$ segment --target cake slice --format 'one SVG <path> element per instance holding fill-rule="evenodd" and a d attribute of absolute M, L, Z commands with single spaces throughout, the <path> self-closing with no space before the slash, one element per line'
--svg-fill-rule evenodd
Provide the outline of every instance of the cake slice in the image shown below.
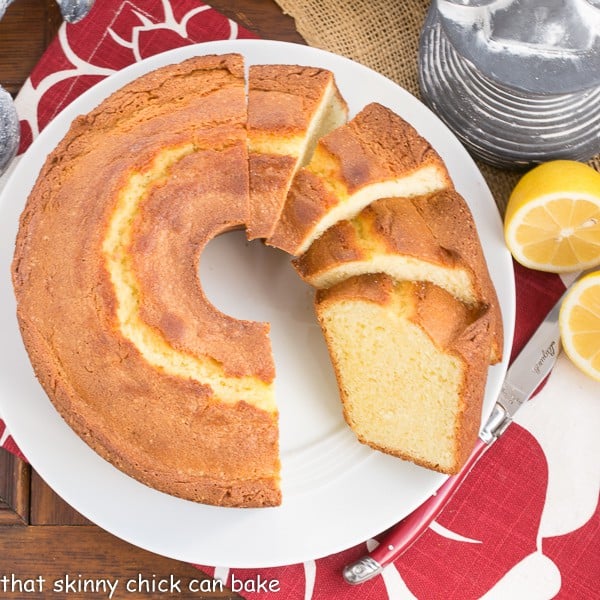
<path fill-rule="evenodd" d="M 333 74 L 326 69 L 289 65 L 254 65 L 249 68 L 248 93 L 248 120 L 247 124 L 249 155 L 250 189 L 250 212 L 247 227 L 248 239 L 263 238 L 271 235 L 282 210 L 292 179 L 298 168 L 309 161 L 319 138 L 347 121 L 347 106 L 336 85 Z"/>
<path fill-rule="evenodd" d="M 342 220 L 351 218 L 375 200 L 394 196 L 409 197 L 451 187 L 451 181 L 442 160 L 425 139 L 419 135 L 413 127 L 386 107 L 376 103 L 368 105 L 348 123 L 325 136 L 318 143 L 310 163 L 296 174 L 291 186 L 279 222 L 267 243 L 296 256 L 303 254 L 314 240 L 318 238 L 330 227 Z"/>
<path fill-rule="evenodd" d="M 464 199 L 455 190 L 444 190 L 430 195 L 407 198 L 387 198 L 376 201 L 352 219 L 338 222 L 313 243 L 305 254 L 294 260 L 294 266 L 305 281 L 318 288 L 326 288 L 352 276 L 370 273 L 386 273 L 397 280 L 428 281 L 443 288 L 465 304 L 488 306 L 491 331 L 491 362 L 495 363 L 502 359 L 503 339 L 502 320 L 497 296 L 490 276 L 472 215 Z"/>
<path fill-rule="evenodd" d="M 487 310 L 466 305 L 444 290 L 428 282 L 398 282 L 386 275 L 363 275 L 348 279 L 330 288 L 317 291 L 316 311 L 327 342 L 341 394 L 345 419 L 360 441 L 374 448 L 434 470 L 450 474 L 457 473 L 474 447 L 479 428 L 489 355 L 489 314 Z"/>

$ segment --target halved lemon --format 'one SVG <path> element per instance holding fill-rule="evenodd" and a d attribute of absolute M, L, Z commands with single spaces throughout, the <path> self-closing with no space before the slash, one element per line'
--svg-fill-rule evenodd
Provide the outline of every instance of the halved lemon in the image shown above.
<path fill-rule="evenodd" d="M 509 198 L 504 223 L 504 232 L 507 245 L 513 256 L 518 262 L 529 268 L 556 273 L 583 270 L 600 264 L 600 173 L 584 163 L 567 160 L 555 160 L 537 166 L 523 176 L 516 185 Z"/>
<path fill-rule="evenodd" d="M 565 351 L 574 364 L 584 372 L 593 378 L 600 381 L 600 271 L 596 271 L 575 282 L 563 301 L 559 314 L 559 324 L 562 344 Z"/>

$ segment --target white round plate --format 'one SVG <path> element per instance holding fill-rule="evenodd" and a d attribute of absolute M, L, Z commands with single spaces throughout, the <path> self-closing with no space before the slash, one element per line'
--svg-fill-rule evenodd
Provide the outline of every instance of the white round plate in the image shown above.
<path fill-rule="evenodd" d="M 0 411 L 20 448 L 49 485 L 78 511 L 103 528 L 129 542 L 162 555 L 199 564 L 232 567 L 264 567 L 291 564 L 336 553 L 384 531 L 419 505 L 443 483 L 445 476 L 371 450 L 358 443 L 343 422 L 339 399 L 327 352 L 313 313 L 312 291 L 299 280 L 283 254 L 255 242 L 247 244 L 241 232 L 223 235 L 210 243 L 202 257 L 201 277 L 208 295 L 218 308 L 237 317 L 270 321 L 277 372 L 276 395 L 280 407 L 283 505 L 275 509 L 236 509 L 207 506 L 175 498 L 138 483 L 96 455 L 62 420 L 37 382 L 22 343 L 15 316 L 15 304 L 9 274 L 19 216 L 45 158 L 63 136 L 75 116 L 89 111 L 112 92 L 147 71 L 197 55 L 233 52 L 244 54 L 247 63 L 282 63 L 318 66 L 332 70 L 352 116 L 372 100 L 385 104 L 415 126 L 443 157 L 458 189 L 471 206 L 493 278 L 499 294 L 505 325 L 505 362 L 490 369 L 483 414 L 488 415 L 500 389 L 512 340 L 515 294 L 511 259 L 503 242 L 501 222 L 496 205 L 477 167 L 459 142 L 439 120 L 413 96 L 376 72 L 342 57 L 318 49 L 274 41 L 241 40 L 205 43 L 173 50 L 135 64 L 106 79 L 77 99 L 49 124 L 20 161 L 0 197 L 0 263 L 3 283 L 0 290 L 0 326 L 4 338 L 0 352 Z"/>

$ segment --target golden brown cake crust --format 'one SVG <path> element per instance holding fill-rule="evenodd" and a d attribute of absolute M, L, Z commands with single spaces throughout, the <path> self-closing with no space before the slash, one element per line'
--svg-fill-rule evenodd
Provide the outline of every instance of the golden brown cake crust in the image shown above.
<path fill-rule="evenodd" d="M 317 279 L 345 263 L 362 262 L 368 269 L 374 253 L 406 256 L 449 269 L 463 268 L 469 272 L 477 302 L 489 307 L 492 336 L 492 363 L 500 362 L 503 350 L 503 327 L 498 298 L 490 276 L 477 231 L 471 212 L 462 196 L 451 188 L 431 194 L 409 198 L 386 198 L 374 202 L 351 221 L 342 221 L 333 226 L 314 242 L 306 253 L 293 261 L 298 273 L 308 282 L 314 285 Z"/>
<path fill-rule="evenodd" d="M 341 179 L 351 194 L 369 183 L 392 178 L 409 173 L 427 164 L 442 165 L 440 157 L 427 141 L 407 122 L 389 109 L 377 103 L 371 103 L 358 113 L 345 127 L 339 128 L 321 140 L 322 147 L 338 161 Z"/>
<path fill-rule="evenodd" d="M 463 197 L 454 190 L 445 190 L 427 197 L 414 198 L 413 204 L 432 232 L 439 245 L 453 255 L 458 257 L 471 269 L 476 287 L 476 292 L 482 303 L 489 307 L 489 322 L 491 330 L 492 364 L 502 361 L 504 340 L 502 316 L 497 294 L 488 269 L 475 223 L 471 212 Z"/>
<path fill-rule="evenodd" d="M 272 231 L 283 206 L 296 166 L 296 159 L 290 156 L 282 155 L 255 153 L 251 153 L 249 157 L 249 171 L 251 191 L 250 212 L 247 234 L 249 240 L 268 237 Z"/>
<path fill-rule="evenodd" d="M 62 416 L 97 452 L 130 475 L 155 488 L 201 502 L 241 506 L 259 506 L 279 504 L 277 416 L 241 401 L 228 405 L 215 397 L 210 387 L 192 379 L 170 375 L 149 364 L 135 345 L 121 333 L 116 315 L 117 300 L 103 252 L 107 230 L 121 192 L 135 174 L 149 169 L 158 152 L 191 144 L 194 149 L 223 149 L 231 167 L 239 173 L 232 179 L 223 179 L 193 186 L 188 177 L 177 191 L 214 201 L 214 192 L 225 191 L 236 200 L 237 212 L 231 220 L 223 206 L 204 207 L 199 213 L 206 217 L 212 211 L 212 225 L 200 233 L 208 236 L 236 225 L 245 217 L 248 184 L 245 148 L 245 110 L 243 62 L 239 55 L 199 57 L 149 73 L 118 91 L 88 115 L 76 119 L 70 131 L 46 161 L 22 216 L 13 265 L 13 280 L 18 303 L 19 324 L 37 376 Z M 199 251 L 193 242 L 206 243 L 206 238 L 171 247 L 159 256 L 183 278 L 144 273 L 143 293 L 159 305 L 170 298 L 164 287 L 175 287 L 174 295 L 181 299 L 194 284 L 189 278 Z M 170 313 L 166 321 L 151 326 L 188 350 L 202 350 L 181 328 L 180 314 Z M 269 380 L 273 374 L 269 353 L 250 361 L 250 370 Z M 151 222 L 137 240 L 137 250 L 157 242 Z M 181 206 L 168 215 L 173 232 L 190 216 Z M 236 356 L 220 356 L 231 373 L 243 370 Z M 227 323 L 240 337 L 257 335 L 245 325 Z M 196 294 L 195 316 L 201 318 L 204 307 Z M 175 180 L 156 193 L 167 196 Z M 146 317 L 152 322 L 153 308 L 149 302 Z M 166 218 L 165 212 L 157 209 L 156 218 Z M 173 251 L 182 251 L 177 266 Z M 229 149 L 223 139 L 232 140 Z"/>
<path fill-rule="evenodd" d="M 296 256 L 303 252 L 302 248 L 315 226 L 332 207 L 340 203 L 340 199 L 333 189 L 324 185 L 323 177 L 332 182 L 346 194 L 354 194 L 366 186 L 407 176 L 424 167 L 433 166 L 450 187 L 451 182 L 441 158 L 426 140 L 409 124 L 390 110 L 379 104 L 373 103 L 368 105 L 344 126 L 338 128 L 319 141 L 315 155 L 325 156 L 328 162 L 327 173 L 316 172 L 320 166 L 311 164 L 298 172 L 293 182 L 280 219 L 272 236 L 267 240 L 268 244 L 279 248 Z"/>
<path fill-rule="evenodd" d="M 247 173 L 244 169 L 247 157 L 244 139 L 221 150 L 201 150 L 183 158 L 171 169 L 168 183 L 158 187 L 143 201 L 133 224 L 133 240 L 130 251 L 144 301 L 141 310 L 143 321 L 161 331 L 170 345 L 180 351 L 209 356 L 220 362 L 228 375 L 237 377 L 251 375 L 271 383 L 275 376 L 268 336 L 269 324 L 235 319 L 219 311 L 206 298 L 199 281 L 198 266 L 203 249 L 209 241 L 224 231 L 243 226 L 247 213 Z"/>
<path fill-rule="evenodd" d="M 350 262 L 369 261 L 373 252 L 379 249 L 395 254 L 402 254 L 451 268 L 456 265 L 456 257 L 446 251 L 438 244 L 410 198 L 390 198 L 378 200 L 363 210 L 355 219 L 342 221 L 333 226 L 311 245 L 308 251 L 293 261 L 294 266 L 302 278 L 314 285 L 316 279 L 335 267 Z"/>
<path fill-rule="evenodd" d="M 333 82 L 333 74 L 327 70 L 308 66 L 288 65 L 252 65 L 249 70 L 248 117 L 248 136 L 272 134 L 284 137 L 294 134 L 303 134 L 306 130 L 317 106 L 322 98 L 326 87 Z"/>

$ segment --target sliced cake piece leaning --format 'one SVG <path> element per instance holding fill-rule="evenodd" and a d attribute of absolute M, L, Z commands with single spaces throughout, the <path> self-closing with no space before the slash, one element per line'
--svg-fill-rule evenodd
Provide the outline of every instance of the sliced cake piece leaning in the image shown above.
<path fill-rule="evenodd" d="M 444 289 L 466 304 L 488 306 L 491 332 L 491 362 L 495 363 L 502 359 L 503 341 L 502 320 L 497 295 L 491 279 L 471 211 L 461 195 L 451 189 L 423 196 L 408 198 L 387 198 L 376 201 L 351 220 L 341 221 L 329 229 L 309 247 L 306 253 L 292 262 L 305 281 L 318 288 L 326 288 L 352 276 L 371 273 L 386 273 L 397 280 L 428 281 Z"/>
<path fill-rule="evenodd" d="M 346 122 L 348 113 L 347 106 L 336 85 L 333 74 L 327 70 L 318 68 L 292 65 L 252 65 L 249 70 L 248 91 L 248 120 L 247 124 L 249 157 L 250 187 L 250 206 L 247 230 L 249 239 L 270 237 L 280 215 L 292 180 L 298 168 L 309 161 L 319 138 Z"/>
<path fill-rule="evenodd" d="M 398 282 L 386 275 L 363 275 L 348 279 L 328 289 L 318 291 L 316 303 L 317 315 L 326 339 L 340 390 L 345 419 L 360 441 L 374 448 L 431 469 L 450 474 L 458 472 L 473 449 L 478 433 L 489 358 L 489 313 L 466 305 L 444 290 L 430 283 L 418 282 Z"/>
<path fill-rule="evenodd" d="M 281 217 L 273 234 L 266 242 L 296 256 L 303 254 L 314 240 L 318 238 L 330 227 L 342 220 L 351 218 L 375 200 L 395 196 L 411 197 L 453 187 L 443 161 L 425 139 L 409 124 L 389 109 L 375 102 L 368 105 L 347 124 L 338 128 L 320 140 L 309 164 L 298 171 L 291 185 Z"/>

